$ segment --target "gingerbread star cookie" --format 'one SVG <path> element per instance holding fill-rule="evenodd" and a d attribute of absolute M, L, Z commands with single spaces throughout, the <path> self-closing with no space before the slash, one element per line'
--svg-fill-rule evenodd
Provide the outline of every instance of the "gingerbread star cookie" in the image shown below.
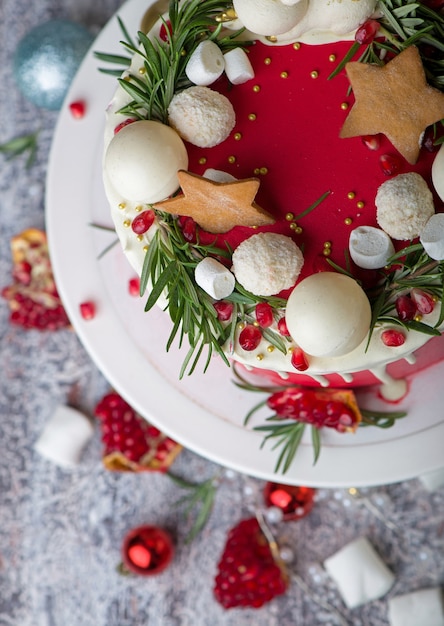
<path fill-rule="evenodd" d="M 208 232 L 216 234 L 224 233 L 236 226 L 256 227 L 274 223 L 274 218 L 253 201 L 259 188 L 259 180 L 252 178 L 224 183 L 216 182 L 180 169 L 178 173 L 179 183 L 183 194 L 167 200 L 154 204 L 154 208 L 171 214 L 192 217 L 199 226 Z"/>
<path fill-rule="evenodd" d="M 384 66 L 380 66 L 357 62 L 347 63 L 346 70 L 355 98 L 355 102 L 340 132 L 340 137 L 345 138 L 383 133 L 406 160 L 412 164 L 416 163 L 419 155 L 422 134 L 426 127 L 444 118 L 444 94 L 427 84 L 425 73 L 418 50 L 415 46 L 409 46 Z"/>

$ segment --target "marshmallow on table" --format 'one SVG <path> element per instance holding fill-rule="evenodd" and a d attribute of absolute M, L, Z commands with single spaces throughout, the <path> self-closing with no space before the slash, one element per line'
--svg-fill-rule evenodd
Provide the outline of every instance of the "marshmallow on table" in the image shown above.
<path fill-rule="evenodd" d="M 208 40 L 203 40 L 196 48 L 192 54 L 185 68 L 185 72 L 190 81 L 199 86 L 207 86 L 213 83 L 220 77 L 224 70 L 225 66 L 224 56 L 221 51 L 218 45 L 212 41 Z"/>
<path fill-rule="evenodd" d="M 350 235 L 349 244 L 349 249 L 351 257 L 357 266 L 366 269 L 378 269 L 384 267 L 387 263 L 387 261 L 395 252 L 394 246 L 388 234 L 381 229 L 369 226 L 361 226 L 353 230 Z"/>
<path fill-rule="evenodd" d="M 244 83 L 251 79 L 255 76 L 253 68 L 247 54 L 243 49 L 238 47 L 231 50 L 223 55 L 225 63 L 225 72 L 230 82 L 235 85 Z"/>
<path fill-rule="evenodd" d="M 379 598 L 387 593 L 394 583 L 395 577 L 392 572 L 388 569 L 367 539 L 363 537 L 348 544 L 324 562 L 324 567 L 335 582 L 347 607 L 353 609 L 365 603 Z"/>
<path fill-rule="evenodd" d="M 211 257 L 207 257 L 198 263 L 195 269 L 195 279 L 197 284 L 214 299 L 219 300 L 229 296 L 235 288 L 235 277 L 222 263 Z"/>
<path fill-rule="evenodd" d="M 428 255 L 435 260 L 444 260 L 444 214 L 438 213 L 431 216 L 420 234 L 420 241 Z"/>
<path fill-rule="evenodd" d="M 434 471 L 428 472 L 420 476 L 419 475 L 419 479 L 427 490 L 431 492 L 436 490 L 443 486 L 444 486 L 444 467 Z"/>
<path fill-rule="evenodd" d="M 418 591 L 401 596 L 394 597 L 389 600 L 388 612 L 389 614 L 390 626 L 444 626 L 444 619 L 443 598 L 441 589 L 437 588 L 431 588 Z"/>
<path fill-rule="evenodd" d="M 59 406 L 45 426 L 39 438 L 35 444 L 35 450 L 44 457 L 58 465 L 67 468 L 72 468 L 78 465 L 84 448 L 92 437 L 94 432 L 93 426 L 91 422 L 87 417 L 77 410 L 67 406 Z"/>

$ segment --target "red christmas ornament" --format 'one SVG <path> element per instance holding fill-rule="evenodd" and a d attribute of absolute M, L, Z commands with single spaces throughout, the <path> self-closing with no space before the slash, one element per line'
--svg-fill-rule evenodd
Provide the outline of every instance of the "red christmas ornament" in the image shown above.
<path fill-rule="evenodd" d="M 141 526 L 131 530 L 124 539 L 122 547 L 122 557 L 124 566 L 132 573 L 143 576 L 150 576 L 159 574 L 167 568 L 173 558 L 174 550 L 172 538 L 168 532 L 159 527 L 146 525 L 148 526 Z"/>
<path fill-rule="evenodd" d="M 293 486 L 271 482 L 267 482 L 264 489 L 264 499 L 267 507 L 276 507 L 282 510 L 284 521 L 300 519 L 310 513 L 314 504 L 314 497 L 316 490 L 312 488 L 301 486 Z"/>

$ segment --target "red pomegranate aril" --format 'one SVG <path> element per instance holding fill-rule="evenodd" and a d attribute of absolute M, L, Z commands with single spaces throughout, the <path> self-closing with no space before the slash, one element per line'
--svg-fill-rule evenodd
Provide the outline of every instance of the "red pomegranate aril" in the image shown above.
<path fill-rule="evenodd" d="M 136 121 L 136 119 L 130 118 L 126 120 L 117 125 L 114 130 L 114 134 L 117 134 L 123 128 L 132 123 Z"/>
<path fill-rule="evenodd" d="M 262 303 L 258 303 L 255 308 L 256 321 L 258 322 L 261 327 L 266 328 L 272 325 L 274 318 L 273 314 L 273 310 L 269 303 L 264 302 Z"/>
<path fill-rule="evenodd" d="M 75 119 L 80 119 L 84 117 L 86 110 L 86 105 L 84 101 L 80 100 L 76 101 L 69 104 L 69 108 L 72 115 Z"/>
<path fill-rule="evenodd" d="M 417 312 L 417 308 L 415 302 L 407 295 L 401 295 L 396 299 L 395 305 L 398 317 L 402 321 L 409 321 L 413 320 Z"/>
<path fill-rule="evenodd" d="M 168 41 L 168 36 L 172 34 L 172 26 L 170 21 L 168 20 L 165 26 L 165 23 L 162 23 L 159 34 L 159 38 L 163 41 Z"/>
<path fill-rule="evenodd" d="M 80 310 L 80 313 L 83 319 L 88 321 L 93 319 L 95 317 L 96 313 L 96 307 L 94 302 L 90 301 L 84 301 L 86 302 L 82 302 L 79 306 Z"/>
<path fill-rule="evenodd" d="M 239 335 L 239 343 L 242 348 L 246 351 L 252 351 L 256 349 L 260 343 L 262 336 L 261 331 L 255 326 L 251 324 L 245 326 L 242 330 Z"/>
<path fill-rule="evenodd" d="M 285 317 L 283 317 L 278 320 L 277 325 L 278 331 L 282 336 L 289 337 L 290 335 L 289 331 L 287 326 Z"/>
<path fill-rule="evenodd" d="M 355 39 L 359 44 L 363 45 L 370 44 L 375 38 L 379 29 L 379 22 L 373 19 L 369 19 L 360 26 L 357 30 L 355 34 Z"/>
<path fill-rule="evenodd" d="M 413 288 L 410 293 L 411 298 L 415 304 L 417 309 L 419 313 L 424 314 L 430 314 L 434 309 L 435 303 L 431 295 L 418 288 Z"/>
<path fill-rule="evenodd" d="M 384 344 L 388 347 L 397 347 L 403 345 L 405 342 L 405 336 L 403 332 L 397 329 L 386 329 L 381 334 L 381 339 Z"/>
<path fill-rule="evenodd" d="M 379 149 L 380 147 L 380 136 L 378 135 L 368 135 L 362 137 L 362 140 L 365 146 L 370 150 L 375 151 Z"/>
<path fill-rule="evenodd" d="M 133 277 L 135 278 L 131 278 L 128 282 L 128 291 L 130 295 L 136 297 L 140 295 L 140 278 L 138 277 Z"/>
<path fill-rule="evenodd" d="M 190 242 L 196 242 L 196 222 L 190 217 L 186 217 L 182 222 L 181 226 L 183 235 L 186 240 Z"/>
<path fill-rule="evenodd" d="M 154 222 L 155 216 L 154 212 L 151 210 L 147 210 L 142 212 L 134 218 L 131 224 L 131 228 L 135 234 L 141 235 L 148 231 Z"/>
<path fill-rule="evenodd" d="M 217 313 L 217 317 L 219 321 L 226 321 L 230 320 L 233 313 L 234 308 L 234 304 L 231 302 L 222 300 L 214 303 L 213 305 Z"/>
<path fill-rule="evenodd" d="M 293 367 L 299 371 L 304 371 L 308 369 L 309 365 L 308 361 L 302 349 L 298 347 L 295 347 L 292 352 L 291 359 L 291 363 Z"/>
<path fill-rule="evenodd" d="M 385 154 L 380 157 L 380 165 L 382 170 L 385 175 L 389 176 L 397 174 L 401 171 L 402 167 L 402 162 L 401 157 L 395 155 Z"/>

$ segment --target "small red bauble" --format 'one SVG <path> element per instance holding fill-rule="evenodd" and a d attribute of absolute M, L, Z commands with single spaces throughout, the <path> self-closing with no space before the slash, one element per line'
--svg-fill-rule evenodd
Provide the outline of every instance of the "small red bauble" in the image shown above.
<path fill-rule="evenodd" d="M 157 575 L 166 569 L 172 560 L 174 552 L 172 537 L 168 532 L 159 527 L 147 525 L 148 526 L 141 526 L 131 530 L 124 539 L 122 549 L 122 557 L 124 566 L 131 572 L 138 575 L 147 576 Z"/>
<path fill-rule="evenodd" d="M 269 507 L 276 507 L 282 510 L 284 521 L 294 520 L 299 519 L 307 515 L 312 510 L 314 503 L 314 497 L 316 490 L 312 488 L 301 486 L 294 486 L 276 483 L 272 482 L 268 482 L 265 486 L 264 491 L 264 496 L 265 504 Z"/>

